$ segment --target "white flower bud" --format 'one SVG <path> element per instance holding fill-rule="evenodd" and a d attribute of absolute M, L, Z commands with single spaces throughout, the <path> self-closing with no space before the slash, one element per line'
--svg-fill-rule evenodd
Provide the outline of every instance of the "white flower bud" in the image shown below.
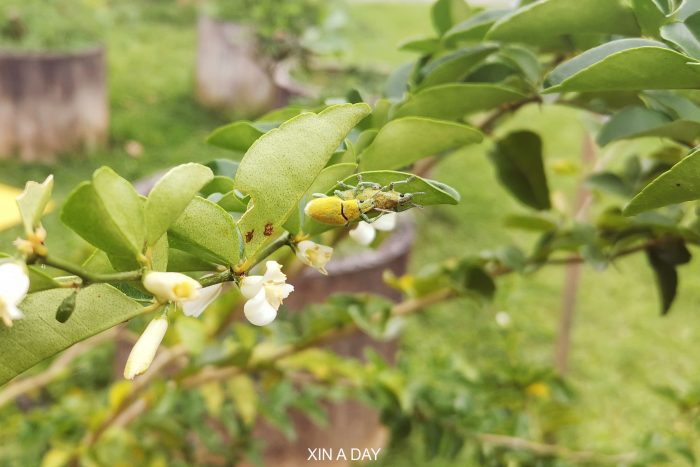
<path fill-rule="evenodd" d="M 26 295 L 29 289 L 30 281 L 24 266 L 16 263 L 6 263 L 0 265 L 0 317 L 7 327 L 12 326 L 12 321 L 20 319 L 24 317 L 23 313 L 17 307 L 22 301 Z"/>
<path fill-rule="evenodd" d="M 510 316 L 507 312 L 503 311 L 498 311 L 495 316 L 495 320 L 498 326 L 505 328 L 509 327 L 511 323 L 511 318 Z"/>
<path fill-rule="evenodd" d="M 186 316 L 199 317 L 204 310 L 218 297 L 222 289 L 222 284 L 216 284 L 199 290 L 199 296 L 192 300 L 182 301 L 181 305 L 183 312 Z"/>
<path fill-rule="evenodd" d="M 303 263 L 316 269 L 323 274 L 328 274 L 325 266 L 331 259 L 333 251 L 332 247 L 321 245 L 309 240 L 305 240 L 298 243 L 296 255 Z"/>
<path fill-rule="evenodd" d="M 201 284 L 195 280 L 181 273 L 167 272 L 148 272 L 143 279 L 143 286 L 150 292 L 161 302 L 181 302 L 198 298 Z"/>
<path fill-rule="evenodd" d="M 137 376 L 145 372 L 150 366 L 163 339 L 168 327 L 168 321 L 166 316 L 160 316 L 153 319 L 148 325 L 132 349 L 125 366 L 124 373 L 124 378 L 132 380 Z"/>
<path fill-rule="evenodd" d="M 266 273 L 262 276 L 246 276 L 241 280 L 240 289 L 243 296 L 248 300 L 244 306 L 244 314 L 251 323 L 260 326 L 267 325 L 273 321 L 282 302 L 295 288 L 291 285 L 286 283 L 286 275 L 281 272 L 281 265 L 275 261 L 268 261 L 266 264 Z"/>
<path fill-rule="evenodd" d="M 354 240 L 361 245 L 366 246 L 372 243 L 376 235 L 376 231 L 372 225 L 364 221 L 360 221 L 357 225 L 357 227 L 349 232 L 350 237 Z"/>
<path fill-rule="evenodd" d="M 378 218 L 371 224 L 376 230 L 383 231 L 390 231 L 394 230 L 397 224 L 398 213 L 394 212 L 386 213 L 382 215 Z"/>

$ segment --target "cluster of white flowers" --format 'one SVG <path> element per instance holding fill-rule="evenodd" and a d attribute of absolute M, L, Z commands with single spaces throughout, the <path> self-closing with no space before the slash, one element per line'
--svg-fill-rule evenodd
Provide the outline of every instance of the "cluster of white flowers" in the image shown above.
<path fill-rule="evenodd" d="M 281 265 L 275 261 L 267 261 L 264 275 L 259 275 L 247 276 L 242 279 L 240 287 L 241 293 L 247 300 L 244 306 L 244 313 L 247 319 L 253 324 L 260 326 L 267 325 L 273 321 L 282 302 L 295 288 L 291 285 L 286 283 L 286 276 L 281 270 Z"/>
<path fill-rule="evenodd" d="M 12 262 L 8 263 L 0 264 L 0 318 L 4 323 L 8 327 L 12 326 L 14 320 L 18 320 L 24 317 L 22 311 L 17 307 L 24 298 L 29 290 L 30 282 L 25 265 Z"/>

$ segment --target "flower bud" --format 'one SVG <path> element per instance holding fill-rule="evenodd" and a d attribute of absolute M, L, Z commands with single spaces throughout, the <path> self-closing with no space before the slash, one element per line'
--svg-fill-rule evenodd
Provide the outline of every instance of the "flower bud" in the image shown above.
<path fill-rule="evenodd" d="M 179 302 L 196 299 L 199 295 L 199 291 L 201 288 L 201 284 L 195 280 L 181 273 L 167 272 L 148 272 L 143 279 L 143 286 L 150 292 L 161 302 Z"/>
<path fill-rule="evenodd" d="M 133 347 L 126 363 L 124 371 L 124 378 L 132 380 L 137 376 L 144 373 L 150 366 L 163 339 L 168 327 L 168 321 L 166 316 L 160 316 L 153 319 L 148 325 Z"/>

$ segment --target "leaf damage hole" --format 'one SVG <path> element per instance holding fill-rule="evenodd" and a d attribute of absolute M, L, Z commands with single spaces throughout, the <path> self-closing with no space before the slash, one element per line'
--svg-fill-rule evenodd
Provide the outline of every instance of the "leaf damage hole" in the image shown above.
<path fill-rule="evenodd" d="M 245 242 L 248 243 L 251 241 L 252 241 L 254 233 L 254 229 L 245 234 Z"/>
<path fill-rule="evenodd" d="M 273 224 L 268 222 L 265 226 L 264 229 L 264 233 L 263 231 L 264 236 L 271 236 L 273 232 Z"/>

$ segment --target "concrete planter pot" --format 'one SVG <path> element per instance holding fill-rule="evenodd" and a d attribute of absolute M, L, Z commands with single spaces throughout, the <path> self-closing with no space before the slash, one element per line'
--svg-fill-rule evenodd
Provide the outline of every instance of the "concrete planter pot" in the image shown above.
<path fill-rule="evenodd" d="M 22 161 L 32 162 L 36 161 L 49 162 L 55 161 L 58 155 L 75 150 L 93 150 L 108 139 L 109 112 L 106 83 L 105 52 L 101 46 L 86 50 L 66 53 L 25 53 L 0 50 L 0 158 L 19 157 Z"/>
<path fill-rule="evenodd" d="M 289 76 L 289 66 L 286 62 L 276 63 L 263 55 L 253 29 L 245 25 L 217 20 L 204 15 L 198 19 L 198 42 L 196 64 L 196 95 L 198 100 L 207 107 L 223 111 L 235 117 L 250 118 L 260 115 L 274 108 L 286 105 L 291 95 L 306 94 L 305 90 L 294 83 Z"/>

